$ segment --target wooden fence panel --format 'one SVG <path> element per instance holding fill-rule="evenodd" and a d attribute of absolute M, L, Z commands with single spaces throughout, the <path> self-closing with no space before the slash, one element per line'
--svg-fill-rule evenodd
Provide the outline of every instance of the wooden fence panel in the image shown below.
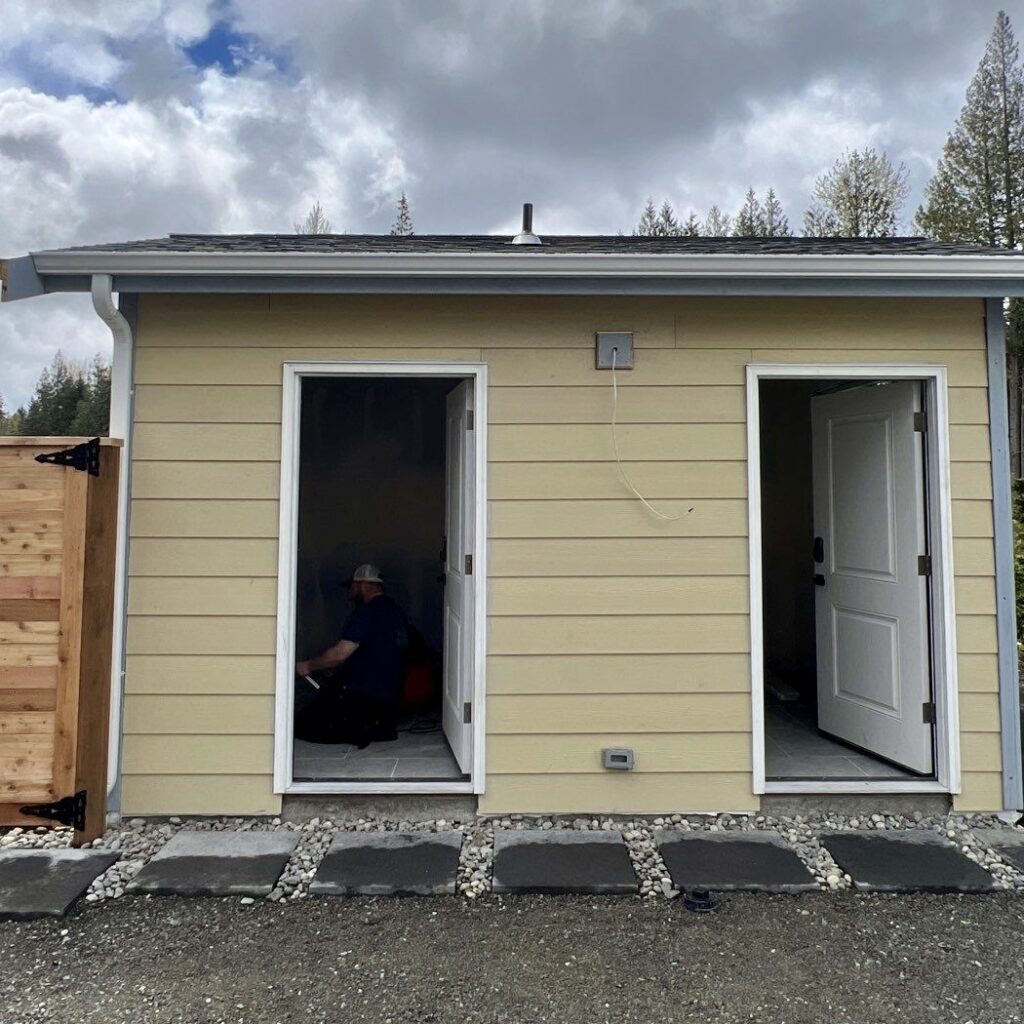
<path fill-rule="evenodd" d="M 36 438 L 0 437 L 0 824 L 57 824 L 57 820 L 25 809 L 55 804 L 85 792 L 84 817 L 77 822 L 76 840 L 81 843 L 101 834 L 104 829 L 118 474 L 119 442 L 105 440 L 98 445 L 98 475 L 72 466 L 37 462 L 36 455 L 64 450 L 84 442 L 82 438 Z"/>

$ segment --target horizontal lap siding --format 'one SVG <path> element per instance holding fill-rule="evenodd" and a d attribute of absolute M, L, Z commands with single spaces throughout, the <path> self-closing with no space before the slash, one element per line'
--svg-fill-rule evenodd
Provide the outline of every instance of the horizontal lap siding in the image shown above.
<path fill-rule="evenodd" d="M 757 805 L 751 790 L 744 371 L 750 361 L 920 362 L 948 365 L 963 751 L 965 807 L 991 807 L 998 767 L 991 487 L 981 303 L 960 301 L 431 297 L 352 298 L 309 296 L 195 298 L 146 296 L 141 304 L 138 340 L 125 759 L 125 808 L 156 813 L 277 810 L 271 777 L 282 361 L 289 359 L 404 359 L 485 361 L 490 366 L 488 780 L 481 808 L 490 811 L 748 809 Z M 630 497 L 616 471 L 609 430 L 610 379 L 592 368 L 594 331 L 634 330 L 637 368 L 619 375 L 620 452 L 636 487 L 677 520 L 656 521 Z M 636 772 L 614 776 L 600 770 L 600 749 L 625 744 L 637 750 Z"/>

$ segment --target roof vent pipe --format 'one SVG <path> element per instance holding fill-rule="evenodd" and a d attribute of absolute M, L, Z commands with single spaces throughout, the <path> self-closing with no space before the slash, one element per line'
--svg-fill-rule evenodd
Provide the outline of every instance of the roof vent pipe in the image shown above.
<path fill-rule="evenodd" d="M 532 227 L 533 211 L 532 203 L 524 203 L 523 207 L 522 230 L 512 240 L 511 244 L 518 245 L 541 245 L 542 243 L 539 237 L 533 233 Z"/>

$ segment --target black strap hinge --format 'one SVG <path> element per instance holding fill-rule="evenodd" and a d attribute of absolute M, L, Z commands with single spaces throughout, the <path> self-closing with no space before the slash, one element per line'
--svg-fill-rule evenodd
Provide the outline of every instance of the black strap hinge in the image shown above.
<path fill-rule="evenodd" d="M 99 476 L 100 452 L 100 439 L 97 437 L 70 448 L 51 453 L 37 455 L 34 461 L 62 466 L 68 466 L 80 471 L 87 471 L 90 475 Z"/>
<path fill-rule="evenodd" d="M 82 790 L 72 796 L 64 797 L 50 804 L 27 805 L 20 808 L 20 813 L 27 816 L 42 818 L 55 821 L 64 826 L 72 826 L 77 832 L 85 829 L 86 791 Z"/>

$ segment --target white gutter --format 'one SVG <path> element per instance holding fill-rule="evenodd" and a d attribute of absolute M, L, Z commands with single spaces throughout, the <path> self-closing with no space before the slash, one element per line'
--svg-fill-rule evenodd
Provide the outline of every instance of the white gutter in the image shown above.
<path fill-rule="evenodd" d="M 509 252 L 437 253 L 180 252 L 152 251 L 121 252 L 89 250 L 41 252 L 32 256 L 37 273 L 50 276 L 113 275 L 143 275 L 316 276 L 489 277 L 687 278 L 840 279 L 1020 280 L 1024 274 L 1024 255 L 960 255 L 876 254 L 853 255 L 783 254 L 572 254 L 535 251 L 524 253 L 521 247 Z"/>
<path fill-rule="evenodd" d="M 97 274 L 92 277 L 91 292 L 94 309 L 111 331 L 113 342 L 109 436 L 122 438 L 118 499 L 114 596 L 114 624 L 112 646 L 110 718 L 108 744 L 108 793 L 113 794 L 119 783 L 122 742 L 127 575 L 129 489 L 131 457 L 131 415 L 133 388 L 133 342 L 131 326 L 113 301 L 111 275 Z"/>

